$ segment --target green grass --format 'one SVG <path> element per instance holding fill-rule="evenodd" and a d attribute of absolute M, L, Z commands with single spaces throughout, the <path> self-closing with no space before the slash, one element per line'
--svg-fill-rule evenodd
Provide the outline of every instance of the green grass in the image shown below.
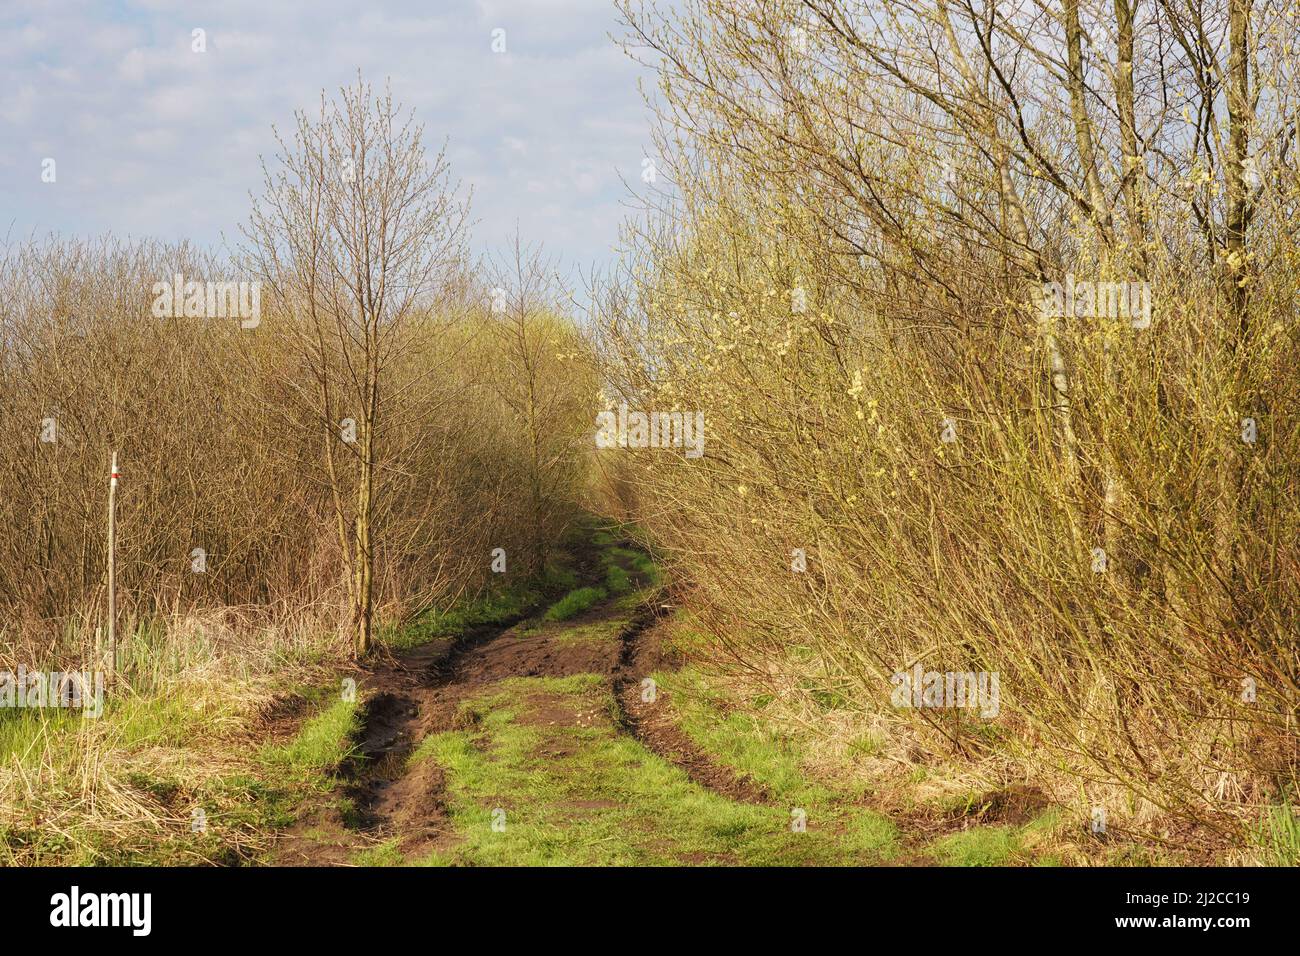
<path fill-rule="evenodd" d="M 615 564 L 611 564 L 606 570 L 605 587 L 609 594 L 616 595 L 622 594 L 628 591 L 632 585 L 631 577 L 627 571 Z"/>
<path fill-rule="evenodd" d="M 554 565 L 549 567 L 543 578 L 542 587 L 547 593 L 566 592 L 578 586 L 578 576 L 571 568 Z"/>
<path fill-rule="evenodd" d="M 567 620 L 586 611 L 607 597 L 605 589 L 597 587 L 582 587 L 571 591 L 547 610 L 545 614 L 546 619 L 552 621 L 560 621 Z"/>
<path fill-rule="evenodd" d="M 378 639 L 392 650 L 403 650 L 437 640 L 455 639 L 479 628 L 504 626 L 533 612 L 541 605 L 547 595 L 570 591 L 577 587 L 578 579 L 574 570 L 559 564 L 552 564 L 538 578 L 495 588 L 473 598 L 460 601 L 447 608 L 436 608 L 424 612 L 408 623 L 387 627 Z"/>
<path fill-rule="evenodd" d="M 347 758 L 354 748 L 354 737 L 360 725 L 357 702 L 340 699 L 330 704 L 306 722 L 295 737 L 285 745 L 274 745 L 265 749 L 264 756 L 268 763 L 283 769 L 291 778 L 309 778 L 333 771 Z"/>
<path fill-rule="evenodd" d="M 184 692 L 167 696 L 145 695 L 107 696 L 102 716 L 95 718 L 84 718 L 80 710 L 53 708 L 38 709 L 0 708 L 0 760 L 38 758 L 50 748 L 55 751 L 72 743 L 79 733 L 110 733 L 115 749 L 136 749 L 147 746 L 181 747 L 201 728 L 212 731 L 233 723 L 236 718 L 233 706 L 216 695 L 208 694 L 191 699 Z"/>
<path fill-rule="evenodd" d="M 1007 865 L 1014 862 L 1013 857 L 1020 848 L 1020 838 L 1016 831 L 1007 826 L 988 826 L 975 828 L 938 839 L 930 848 L 930 852 L 943 864 L 949 866 L 996 866 Z"/>
<path fill-rule="evenodd" d="M 848 748 L 851 753 L 863 757 L 870 757 L 875 756 L 883 750 L 884 742 L 878 735 L 868 732 L 853 738 L 848 744 Z"/>
<path fill-rule="evenodd" d="M 302 735 L 280 748 L 263 748 L 246 761 L 231 761 L 248 754 L 222 753 L 226 729 L 240 734 L 246 726 L 233 699 L 221 694 L 187 694 L 179 691 L 168 696 L 150 694 L 111 697 L 100 719 L 88 720 L 67 711 L 0 712 L 0 762 L 46 768 L 30 778 L 42 781 L 34 805 L 7 817 L 0 829 L 0 862 L 27 865 L 192 865 L 199 863 L 234 865 L 248 862 L 255 837 L 292 821 L 289 810 L 306 789 L 329 790 L 334 782 L 326 773 L 346 750 L 351 725 L 344 717 L 355 705 L 336 704 L 305 725 Z M 116 800 L 129 801 L 130 827 L 111 819 Z M 101 802 L 97 815 L 88 804 L 87 779 L 93 779 Z M 206 827 L 193 833 L 189 825 L 194 810 L 202 810 Z M 59 828 L 45 826 L 49 806 L 64 815 Z"/>
<path fill-rule="evenodd" d="M 852 864 L 879 862 L 891 854 L 895 837 L 892 823 L 879 815 L 859 810 L 834 813 L 809 808 L 807 832 L 793 832 L 789 805 L 760 806 L 734 801 L 692 783 L 683 772 L 616 729 L 610 718 L 613 702 L 600 677 L 588 674 L 561 679 L 515 678 L 467 704 L 465 721 L 472 729 L 427 737 L 411 760 L 435 759 L 447 772 L 450 813 L 461 842 L 426 862 L 457 862 L 489 865 Z M 529 723 L 536 708 L 573 715 L 572 721 Z M 494 811 L 504 811 L 504 830 L 493 829 Z"/>
<path fill-rule="evenodd" d="M 608 561 L 621 563 L 625 567 L 645 580 L 646 584 L 657 585 L 660 580 L 660 573 L 658 567 L 652 558 L 643 552 L 623 547 L 610 547 L 604 553 Z"/>
<path fill-rule="evenodd" d="M 0 761 L 7 765 L 16 758 L 20 763 L 31 757 L 39 757 L 50 743 L 67 734 L 80 731 L 85 720 L 80 713 L 69 710 L 37 710 L 2 708 L 0 712 Z"/>
<path fill-rule="evenodd" d="M 667 694 L 679 718 L 679 725 L 692 741 L 719 762 L 760 785 L 780 801 L 809 808 L 810 817 L 860 802 L 871 794 L 871 782 L 865 780 L 822 782 L 805 769 L 801 741 L 774 731 L 771 724 L 748 710 L 737 707 L 692 667 L 654 674 L 654 680 Z M 977 825 L 964 832 L 940 839 L 926 848 L 927 855 L 949 866 L 984 866 L 1032 863 L 1036 856 L 1025 848 L 1026 836 L 1044 834 L 1059 825 L 1059 810 L 1049 809 L 1021 827 Z M 849 750 L 856 755 L 876 754 L 884 744 L 869 733 L 852 740 Z M 887 847 L 895 835 L 892 823 L 882 816 L 877 824 L 881 849 Z M 970 796 L 959 799 L 960 809 L 969 809 Z"/>
<path fill-rule="evenodd" d="M 724 698 L 715 691 L 698 671 L 688 667 L 678 671 L 656 673 L 653 677 L 657 685 L 667 693 L 683 730 L 701 749 L 715 757 L 717 761 L 759 784 L 771 794 L 793 804 L 822 806 L 854 801 L 863 795 L 865 785 L 834 790 L 812 780 L 803 766 L 801 748 L 797 742 L 774 731 L 771 724 L 747 712 L 726 707 Z"/>
<path fill-rule="evenodd" d="M 317 712 L 304 722 L 292 739 L 284 743 L 265 745 L 259 752 L 255 776 L 238 776 L 221 782 L 227 793 L 227 802 L 235 805 L 236 811 L 228 816 L 227 823 L 243 821 L 251 831 L 268 832 L 291 825 L 301 811 L 302 799 L 306 794 L 328 794 L 337 787 L 337 770 L 354 752 L 361 714 L 359 702 L 336 698 L 337 688 L 330 686 L 307 689 L 307 696 L 321 701 Z M 339 797 L 334 803 L 346 819 L 355 810 L 347 797 Z M 382 844 L 366 865 L 386 865 Z"/>
<path fill-rule="evenodd" d="M 479 627 L 500 626 L 525 615 L 542 601 L 542 591 L 528 585 L 489 593 L 447 608 L 427 611 L 408 624 L 386 631 L 379 639 L 393 650 L 406 649 L 436 640 L 457 638 Z"/>
<path fill-rule="evenodd" d="M 657 585 L 660 579 L 659 572 L 653 560 L 646 554 L 629 548 L 615 545 L 616 537 L 598 532 L 592 541 L 601 548 L 600 561 L 605 570 L 604 587 L 610 595 L 622 595 L 633 588 L 633 573 L 649 585 Z"/>
<path fill-rule="evenodd" d="M 202 860 L 227 863 L 239 862 L 236 847 L 244 820 L 229 813 L 241 803 L 225 780 L 193 775 L 188 750 L 199 736 L 218 735 L 237 718 L 231 701 L 212 695 L 190 697 L 180 692 L 168 697 L 151 695 L 110 697 L 100 718 L 86 720 L 79 711 L 59 710 L 0 709 L 0 765 L 22 769 L 24 777 L 36 784 L 34 802 L 6 808 L 5 823 L 0 824 L 0 862 L 9 865 L 177 865 Z M 131 827 L 106 825 L 93 814 L 94 791 L 86 790 L 91 781 L 101 794 L 112 787 L 106 805 L 117 795 L 143 808 L 139 824 Z M 185 817 L 195 805 L 204 808 L 213 827 L 203 835 L 156 825 L 150 813 Z M 50 828 L 45 821 L 55 814 L 63 816 L 59 828 Z M 224 836 L 233 833 L 236 839 L 227 843 Z"/>
<path fill-rule="evenodd" d="M 356 854 L 353 860 L 354 865 L 368 867 L 390 867 L 404 865 L 404 857 L 398 847 L 399 838 L 393 838 L 377 845 L 366 849 Z"/>
<path fill-rule="evenodd" d="M 554 641 L 561 646 L 568 646 L 584 644 L 594 644 L 616 643 L 622 632 L 630 623 L 630 619 L 625 617 L 614 617 L 585 624 L 566 627 L 555 634 Z"/>
<path fill-rule="evenodd" d="M 1261 851 L 1261 862 L 1267 866 L 1290 867 L 1300 866 L 1300 819 L 1288 803 L 1282 803 L 1263 816 L 1254 834 L 1254 842 Z"/>

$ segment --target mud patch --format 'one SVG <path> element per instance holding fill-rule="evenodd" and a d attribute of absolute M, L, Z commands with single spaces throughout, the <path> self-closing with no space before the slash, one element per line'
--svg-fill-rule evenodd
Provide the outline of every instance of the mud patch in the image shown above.
<path fill-rule="evenodd" d="M 1035 788 L 1022 785 L 1014 785 L 1003 789 L 991 791 L 978 797 L 967 810 L 957 812 L 953 815 L 973 818 L 984 824 L 1007 824 L 1019 826 L 1032 821 L 1050 806 L 1049 802 L 1043 793 Z"/>
<path fill-rule="evenodd" d="M 398 847 L 403 853 L 418 854 L 446 843 L 449 835 L 448 811 L 444 796 L 446 783 L 444 771 L 435 761 L 426 759 L 417 762 L 412 769 L 389 787 L 383 795 L 383 804 L 375 808 L 386 816 L 399 839 Z"/>
<path fill-rule="evenodd" d="M 526 634 L 509 630 L 481 646 L 476 654 L 461 661 L 456 676 L 456 683 L 472 689 L 512 677 L 564 677 L 587 673 L 609 675 L 617 668 L 620 648 L 616 642 L 586 642 L 564 643 L 554 638 L 555 631 L 544 629 Z"/>

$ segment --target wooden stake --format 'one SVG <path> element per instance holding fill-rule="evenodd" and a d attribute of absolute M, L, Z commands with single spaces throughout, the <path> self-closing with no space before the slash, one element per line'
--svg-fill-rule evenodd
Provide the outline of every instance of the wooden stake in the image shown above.
<path fill-rule="evenodd" d="M 108 508 L 108 577 L 107 586 L 108 616 L 107 627 L 109 656 L 107 668 L 106 683 L 112 685 L 116 666 L 117 653 L 116 632 L 116 618 L 117 614 L 116 599 L 115 520 L 115 503 L 118 478 L 117 451 L 113 451 L 112 456 Z"/>

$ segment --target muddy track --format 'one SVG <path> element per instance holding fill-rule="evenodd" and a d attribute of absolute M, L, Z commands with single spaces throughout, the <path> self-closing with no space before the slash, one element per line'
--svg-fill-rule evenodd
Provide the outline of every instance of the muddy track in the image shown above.
<path fill-rule="evenodd" d="M 763 804 L 771 803 L 771 796 L 764 789 L 710 758 L 693 743 L 674 721 L 664 692 L 649 680 L 649 675 L 666 664 L 656 628 L 668 607 L 657 597 L 653 597 L 639 608 L 631 623 L 621 634 L 619 662 L 613 678 L 613 689 L 619 726 L 650 751 L 678 767 L 695 783 L 733 800 Z"/>
<path fill-rule="evenodd" d="M 442 795 L 445 778 L 432 760 L 408 769 L 408 757 L 426 736 L 453 728 L 457 704 L 477 684 L 462 679 L 474 656 L 484 645 L 498 640 L 527 618 L 523 614 L 497 625 L 480 627 L 450 643 L 434 641 L 398 654 L 374 670 L 364 686 L 371 694 L 363 712 L 356 756 L 345 769 L 344 793 L 352 800 L 357 812 L 350 824 L 379 838 L 397 835 L 403 852 L 419 851 L 436 843 L 446 830 L 446 810 Z"/>
<path fill-rule="evenodd" d="M 643 604 L 622 634 L 619 662 L 612 681 L 619 726 L 649 750 L 680 768 L 693 782 L 733 800 L 772 806 L 776 801 L 765 788 L 741 776 L 701 751 L 684 733 L 673 718 L 667 695 L 660 689 L 644 682 L 649 674 L 676 664 L 665 656 L 656 629 L 670 608 L 658 596 Z M 1024 824 L 1048 806 L 1041 793 L 1031 788 L 1013 785 L 1002 790 L 992 791 L 975 800 L 970 808 L 945 813 L 922 810 L 880 810 L 873 801 L 864 798 L 859 805 L 885 813 L 900 826 L 903 851 L 893 865 L 911 866 L 932 864 L 924 848 L 934 840 L 978 826 Z"/>
<path fill-rule="evenodd" d="M 692 781 L 732 800 L 769 804 L 769 794 L 703 754 L 676 725 L 664 691 L 642 683 L 652 672 L 674 666 L 663 654 L 660 623 L 669 607 L 657 592 L 636 608 L 616 639 L 595 645 L 567 645 L 554 639 L 555 629 L 518 627 L 537 618 L 526 616 L 474 631 L 454 641 L 435 641 L 391 655 L 373 664 L 358 683 L 366 696 L 354 755 L 340 768 L 341 783 L 337 793 L 349 799 L 351 810 L 340 814 L 328 801 L 287 833 L 276 862 L 318 865 L 351 863 L 358 851 L 396 838 L 398 851 L 409 860 L 455 841 L 447 814 L 444 771 L 431 759 L 409 764 L 410 755 L 428 735 L 456 729 L 460 703 L 510 677 L 561 677 L 586 673 L 600 674 L 610 685 L 616 705 L 616 727 L 652 752 L 683 770 Z M 596 551 L 586 547 L 572 557 L 583 585 L 601 580 Z M 564 625 L 569 628 L 623 618 L 610 599 Z"/>
<path fill-rule="evenodd" d="M 437 640 L 379 659 L 358 676 L 366 696 L 354 753 L 339 770 L 340 783 L 331 796 L 307 799 L 296 822 L 283 836 L 271 861 L 283 865 L 356 865 L 362 852 L 382 844 L 408 862 L 451 847 L 459 840 L 448 817 L 445 771 L 433 760 L 410 761 L 411 755 L 429 735 L 466 728 L 460 705 L 509 678 L 599 675 L 613 696 L 613 729 L 680 769 L 694 783 L 734 802 L 775 806 L 778 800 L 761 785 L 729 768 L 698 747 L 680 727 L 669 696 L 650 676 L 681 666 L 665 643 L 671 606 L 666 590 L 656 589 L 630 612 L 612 597 L 562 624 L 544 622 L 538 613 L 479 628 L 455 640 Z M 934 862 L 926 847 L 936 839 L 976 826 L 1025 823 L 1046 806 L 1042 795 L 1030 788 L 1013 786 L 983 795 L 969 807 L 948 813 L 904 807 L 877 808 L 865 797 L 857 805 L 885 812 L 900 827 L 900 853 L 891 860 L 892 865 L 924 865 Z M 583 585 L 598 584 L 602 578 L 602 563 L 594 545 L 584 545 L 571 558 Z M 524 719 L 548 725 L 572 723 L 575 715 L 540 704 Z M 285 712 L 270 715 L 270 724 L 282 728 L 302 716 L 302 706 L 286 707 Z M 565 640 L 565 635 L 583 631 L 599 633 L 604 624 L 606 637 L 596 640 Z M 650 584 L 625 566 L 639 588 Z M 639 550 L 632 541 L 619 541 L 618 547 Z"/>
<path fill-rule="evenodd" d="M 413 769 L 407 768 L 410 754 L 428 734 L 450 729 L 459 697 L 454 686 L 463 663 L 481 646 L 500 637 L 525 618 L 520 616 L 497 625 L 480 627 L 453 641 L 437 640 L 382 658 L 361 675 L 359 683 L 366 696 L 353 754 L 340 766 L 338 794 L 348 799 L 351 810 L 340 812 L 332 799 L 319 801 L 283 836 L 273 861 L 290 865 L 333 865 L 349 863 L 356 851 L 397 836 L 401 852 L 410 854 L 436 845 L 448 835 L 442 770 L 432 761 L 423 761 Z"/>

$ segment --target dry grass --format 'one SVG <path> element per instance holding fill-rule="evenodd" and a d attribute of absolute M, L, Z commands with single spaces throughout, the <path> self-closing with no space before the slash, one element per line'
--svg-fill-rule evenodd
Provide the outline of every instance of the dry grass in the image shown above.
<path fill-rule="evenodd" d="M 236 862 L 254 855 L 266 841 L 259 802 L 273 800 L 272 779 L 261 758 L 268 728 L 266 716 L 285 695 L 313 685 L 337 688 L 338 675 L 347 673 L 344 649 L 333 631 L 306 615 L 270 626 L 253 627 L 236 608 L 154 622 L 132 635 L 123 669 L 100 718 L 88 718 L 75 711 L 15 709 L 0 713 L 0 834 L 6 863 Z M 24 649 L 7 646 L 0 668 L 15 669 Z M 191 832 L 195 809 L 204 812 L 206 831 L 197 835 Z"/>

